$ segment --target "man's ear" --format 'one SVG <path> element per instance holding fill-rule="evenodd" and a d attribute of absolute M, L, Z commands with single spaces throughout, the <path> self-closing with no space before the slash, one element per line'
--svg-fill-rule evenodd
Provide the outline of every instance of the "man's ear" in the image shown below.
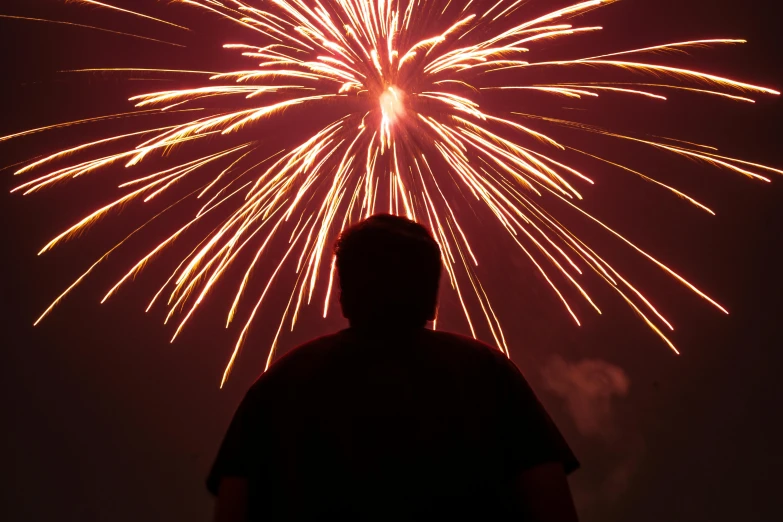
<path fill-rule="evenodd" d="M 431 311 L 428 315 L 428 321 L 434 321 L 437 319 L 439 307 L 439 303 L 436 303 L 432 310 Z"/>
<path fill-rule="evenodd" d="M 342 315 L 345 319 L 348 319 L 349 314 L 346 309 L 346 304 L 344 300 L 344 295 L 342 291 L 340 291 L 339 295 L 339 299 Z"/>

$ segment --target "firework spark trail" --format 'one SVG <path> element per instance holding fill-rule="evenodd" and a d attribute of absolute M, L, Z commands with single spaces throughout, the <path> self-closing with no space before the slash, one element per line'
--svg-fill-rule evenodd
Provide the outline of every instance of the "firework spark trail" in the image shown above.
<path fill-rule="evenodd" d="M 128 37 L 164 44 L 177 47 L 185 48 L 185 45 L 175 43 L 135 34 L 111 30 L 84 24 L 35 18 L 6 15 L 0 15 L 0 19 L 4 19 L 24 21 L 29 21 L 53 24 L 74 27 L 82 29 L 86 29 Z"/>
<path fill-rule="evenodd" d="M 670 348 L 677 350 L 659 326 L 674 328 L 654 304 L 603 257 L 565 226 L 546 202 L 550 196 L 610 232 L 709 303 L 726 313 L 724 307 L 616 230 L 580 208 L 579 184 L 594 184 L 593 178 L 556 158 L 570 150 L 649 181 L 711 214 L 715 212 L 682 191 L 629 167 L 568 145 L 548 133 L 560 126 L 650 147 L 768 182 L 758 171 L 783 173 L 778 169 L 717 154 L 713 147 L 667 138 L 644 139 L 542 114 L 488 110 L 491 93 L 504 90 L 585 100 L 602 96 L 630 97 L 662 104 L 667 98 L 661 92 L 700 94 L 753 103 L 752 95 L 779 95 L 772 89 L 673 65 L 640 61 L 643 54 L 682 56 L 688 49 L 746 42 L 738 39 L 711 39 L 676 42 L 566 60 L 536 60 L 538 46 L 551 40 L 585 38 L 602 27 L 573 25 L 574 19 L 615 0 L 586 0 L 529 20 L 522 17 L 523 0 L 455 3 L 439 0 L 347 0 L 246 2 L 239 0 L 174 0 L 234 23 L 247 32 L 248 41 L 222 45 L 250 65 L 239 71 L 215 72 L 167 69 L 104 68 L 69 71 L 208 76 L 202 86 L 140 94 L 130 99 L 140 111 L 68 122 L 1 137 L 0 142 L 48 130 L 135 116 L 201 111 L 199 117 L 81 144 L 34 160 L 15 174 L 39 173 L 16 188 L 26 194 L 121 163 L 135 176 L 119 185 L 127 193 L 90 214 L 47 243 L 41 254 L 81 231 L 111 211 L 132 201 L 149 202 L 213 166 L 214 175 L 172 206 L 190 198 L 210 197 L 198 212 L 137 262 L 106 294 L 104 302 L 164 250 L 218 208 L 227 212 L 218 226 L 200 239 L 153 297 L 148 309 L 169 289 L 167 320 L 181 313 L 172 342 L 244 250 L 254 250 L 227 316 L 227 328 L 242 310 L 252 274 L 267 257 L 276 265 L 244 323 L 220 384 L 226 381 L 252 324 L 273 285 L 289 267 L 297 275 L 266 361 L 271 364 L 284 324 L 294 328 L 302 308 L 323 290 L 326 317 L 334 283 L 334 263 L 327 252 L 336 233 L 381 208 L 427 222 L 443 252 L 445 271 L 474 337 L 481 320 L 503 352 L 509 353 L 501 323 L 476 271 L 480 257 L 451 201 L 457 192 L 485 206 L 555 293 L 576 323 L 580 323 L 575 295 L 600 314 L 600 309 L 577 278 L 591 272 L 613 289 Z M 245 136 L 258 123 L 303 106 L 312 110 L 327 106 L 342 114 L 292 148 L 266 157 L 257 141 L 228 141 L 231 135 Z M 142 165 L 196 143 L 208 143 L 225 141 L 226 145 L 163 170 L 140 171 Z M 643 81 L 582 81 L 580 71 L 587 69 L 620 71 L 654 78 Z M 138 139 L 131 148 L 58 167 L 48 167 L 91 149 Z M 103 2 L 74 1 L 180 30 L 187 27 Z M 46 309 L 39 322 L 125 239 L 95 263 Z M 574 80 L 548 83 L 541 78 L 553 69 L 570 73 Z M 269 246 L 277 237 L 288 242 L 283 257 L 272 257 Z M 201 103 L 216 99 L 233 111 Z"/>
<path fill-rule="evenodd" d="M 168 26 L 187 31 L 190 30 L 186 27 L 182 26 L 157 18 L 133 11 L 125 9 L 109 4 L 92 0 L 66 0 L 66 2 L 83 4 L 120 12 L 126 14 L 163 24 Z"/>

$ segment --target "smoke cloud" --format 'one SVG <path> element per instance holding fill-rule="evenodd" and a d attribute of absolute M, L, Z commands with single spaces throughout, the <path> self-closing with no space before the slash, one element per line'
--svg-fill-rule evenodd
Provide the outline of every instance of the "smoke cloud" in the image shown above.
<path fill-rule="evenodd" d="M 581 512 L 588 511 L 597 504 L 614 504 L 627 489 L 645 453 L 644 439 L 626 422 L 621 428 L 616 413 L 617 403 L 628 395 L 631 381 L 622 368 L 601 360 L 587 359 L 572 363 L 554 355 L 542 369 L 543 387 L 563 400 L 577 430 L 590 442 L 591 450 L 585 454 L 599 457 L 595 461 L 583 462 L 582 480 L 576 481 L 573 493 Z"/>
<path fill-rule="evenodd" d="M 546 388 L 564 400 L 579 432 L 587 437 L 611 438 L 615 428 L 612 407 L 613 398 L 627 395 L 631 381 L 621 368 L 600 360 L 585 360 L 575 363 L 568 363 L 561 357 L 555 355 L 544 368 L 542 374 Z"/>

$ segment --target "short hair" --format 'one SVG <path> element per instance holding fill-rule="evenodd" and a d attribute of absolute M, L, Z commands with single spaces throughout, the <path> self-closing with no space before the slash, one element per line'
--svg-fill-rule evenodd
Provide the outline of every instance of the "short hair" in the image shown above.
<path fill-rule="evenodd" d="M 406 218 L 385 214 L 377 214 L 344 231 L 337 240 L 335 247 L 336 265 L 341 292 L 341 302 L 344 315 L 353 326 L 362 325 L 395 324 L 407 327 L 420 327 L 435 318 L 441 272 L 441 252 L 438 244 L 424 226 Z"/>

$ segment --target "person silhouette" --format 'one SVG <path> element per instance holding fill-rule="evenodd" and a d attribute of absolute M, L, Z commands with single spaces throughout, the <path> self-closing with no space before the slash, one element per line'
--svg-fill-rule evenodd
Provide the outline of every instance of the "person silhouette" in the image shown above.
<path fill-rule="evenodd" d="M 499 350 L 472 339 L 425 328 L 436 316 L 442 265 L 439 245 L 424 226 L 395 215 L 375 215 L 342 232 L 334 248 L 341 306 L 350 328 L 299 346 L 275 362 L 249 390 L 237 410 L 207 480 L 208 491 L 217 496 L 215 521 L 321 521 L 507 520 L 573 522 L 577 519 L 566 476 L 580 465 L 517 367 Z"/>

